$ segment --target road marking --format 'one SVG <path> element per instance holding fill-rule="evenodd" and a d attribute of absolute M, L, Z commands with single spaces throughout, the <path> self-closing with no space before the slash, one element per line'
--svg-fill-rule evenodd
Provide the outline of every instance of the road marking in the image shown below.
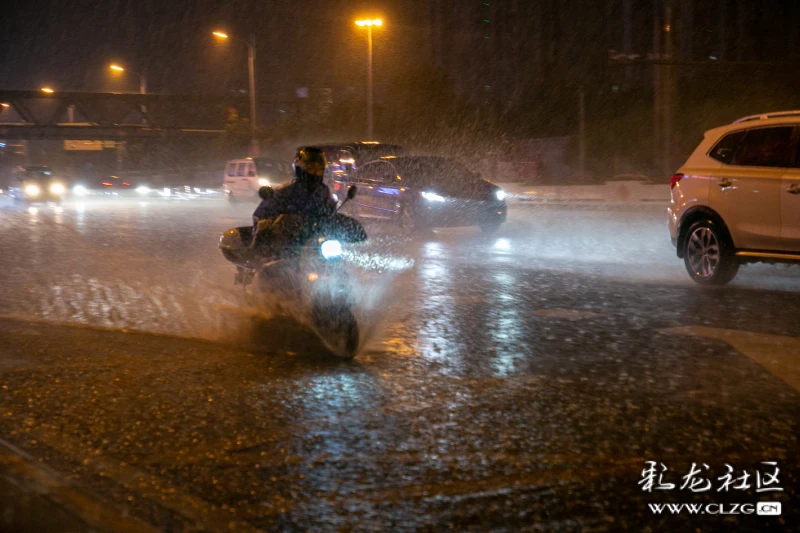
<path fill-rule="evenodd" d="M 582 485 L 592 478 L 617 476 L 623 477 L 640 471 L 644 458 L 623 458 L 612 461 L 596 458 L 593 462 L 590 457 L 580 456 L 571 457 L 571 462 L 566 467 L 557 456 L 553 462 L 549 461 L 547 456 L 531 454 L 530 459 L 540 464 L 546 464 L 552 467 L 544 471 L 494 476 L 476 479 L 446 481 L 439 483 L 417 483 L 378 490 L 371 489 L 363 495 L 371 500 L 382 502 L 400 499 L 405 500 L 430 500 L 455 502 L 466 499 L 478 499 L 499 495 L 503 495 L 528 489 L 544 489 L 571 484 Z M 452 459 L 452 456 L 442 455 L 441 460 Z M 512 453 L 507 459 L 515 458 Z M 582 463 L 582 459 L 591 461 Z"/>
<path fill-rule="evenodd" d="M 463 305 L 482 304 L 488 302 L 487 298 L 480 296 L 463 296 L 454 298 L 454 303 L 459 305 Z"/>
<path fill-rule="evenodd" d="M 681 335 L 696 336 L 725 342 L 760 365 L 795 389 L 800 393 L 800 346 L 800 339 L 793 337 L 758 333 L 738 330 L 697 326 L 685 326 L 659 330 L 663 332 Z"/>
<path fill-rule="evenodd" d="M 597 313 L 586 311 L 556 308 L 554 309 L 545 309 L 534 311 L 533 314 L 543 317 L 550 318 L 556 318 L 573 320 L 598 317 L 603 315 Z"/>
<path fill-rule="evenodd" d="M 247 533 L 264 533 L 244 520 L 244 515 L 224 510 L 199 497 L 182 492 L 174 485 L 164 478 L 136 468 L 114 458 L 95 454 L 85 443 L 61 432 L 41 428 L 29 433 L 30 436 L 68 456 L 67 450 L 81 450 L 87 455 L 81 463 L 101 476 L 106 477 L 150 503 L 170 510 L 183 517 L 197 527 L 209 531 L 239 531 Z M 261 505 L 261 516 L 274 515 L 281 511 L 266 505 Z M 73 455 L 72 460 L 81 460 Z"/>
<path fill-rule="evenodd" d="M 0 470 L 8 473 L 12 479 L 22 482 L 25 489 L 34 491 L 38 495 L 51 501 L 86 524 L 91 528 L 103 531 L 115 531 L 123 533 L 154 533 L 158 531 L 139 519 L 119 513 L 104 503 L 94 501 L 79 491 L 57 472 L 44 465 L 37 462 L 35 458 L 0 438 Z"/>

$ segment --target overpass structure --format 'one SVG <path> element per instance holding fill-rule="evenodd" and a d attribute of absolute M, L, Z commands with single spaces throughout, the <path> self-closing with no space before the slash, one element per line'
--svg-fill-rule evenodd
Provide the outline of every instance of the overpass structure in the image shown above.
<path fill-rule="evenodd" d="M 46 93 L 41 91 L 0 91 L 0 139 L 15 140 L 109 140 L 120 141 L 136 139 L 190 136 L 212 136 L 222 134 L 230 110 L 248 110 L 248 96 L 168 95 L 152 94 L 63 92 Z M 259 108 L 279 107 L 288 108 L 295 107 L 294 103 L 261 102 Z"/>

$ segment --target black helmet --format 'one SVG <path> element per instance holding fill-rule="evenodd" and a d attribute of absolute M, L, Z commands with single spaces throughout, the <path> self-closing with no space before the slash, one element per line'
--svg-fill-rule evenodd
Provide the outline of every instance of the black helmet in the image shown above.
<path fill-rule="evenodd" d="M 263 186 L 259 188 L 258 193 L 259 197 L 264 200 L 267 199 L 272 198 L 274 195 L 274 191 L 271 187 L 267 186 Z"/>
<path fill-rule="evenodd" d="M 310 175 L 322 177 L 326 167 L 327 162 L 323 151 L 315 147 L 301 147 L 297 152 L 294 163 L 295 174 L 297 178 L 302 178 L 306 175 Z"/>

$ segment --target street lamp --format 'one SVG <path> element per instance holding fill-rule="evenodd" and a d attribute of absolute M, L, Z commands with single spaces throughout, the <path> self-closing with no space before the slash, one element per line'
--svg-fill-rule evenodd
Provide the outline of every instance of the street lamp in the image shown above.
<path fill-rule="evenodd" d="M 146 94 L 146 79 L 145 75 L 140 73 L 131 72 L 139 76 L 139 94 Z M 116 64 L 112 64 L 108 67 L 112 70 L 116 72 L 124 72 L 126 69 Z"/>
<path fill-rule="evenodd" d="M 139 94 L 143 95 L 146 94 L 146 78 L 144 73 L 138 73 L 132 71 L 132 73 L 139 76 Z M 127 70 L 121 66 L 117 64 L 112 64 L 109 66 L 110 70 L 121 73 Z M 143 104 L 141 104 L 142 122 L 143 126 L 147 124 L 147 121 L 145 117 L 147 110 L 146 106 Z"/>
<path fill-rule="evenodd" d="M 368 31 L 368 68 L 367 91 L 367 140 L 372 140 L 373 134 L 373 82 L 372 65 L 373 61 L 372 44 L 372 28 L 375 26 L 382 26 L 383 23 L 381 19 L 368 19 L 364 20 L 358 20 L 354 23 L 360 27 L 366 27 Z"/>
<path fill-rule="evenodd" d="M 249 40 L 238 39 L 220 31 L 213 31 L 212 35 L 221 40 L 232 39 L 246 44 L 248 48 L 248 62 L 249 82 L 250 104 L 250 122 L 251 134 L 250 157 L 257 157 L 259 154 L 259 148 L 256 136 L 257 123 L 256 112 L 255 75 L 255 66 L 256 44 L 255 35 L 251 34 Z"/>
<path fill-rule="evenodd" d="M 51 94 L 55 92 L 52 88 L 48 87 L 43 87 L 42 86 L 41 91 L 48 94 Z"/>

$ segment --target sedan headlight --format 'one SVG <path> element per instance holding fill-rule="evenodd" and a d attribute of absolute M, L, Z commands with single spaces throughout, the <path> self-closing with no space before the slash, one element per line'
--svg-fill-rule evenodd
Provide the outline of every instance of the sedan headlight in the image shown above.
<path fill-rule="evenodd" d="M 498 201 L 503 201 L 506 197 L 507 196 L 505 192 L 501 189 L 500 189 L 495 192 L 495 196 Z"/>
<path fill-rule="evenodd" d="M 261 186 L 270 186 L 269 180 L 265 178 L 259 178 L 258 181 L 258 185 Z"/>
<path fill-rule="evenodd" d="M 442 202 L 446 201 L 444 197 L 435 193 L 429 192 L 422 192 L 422 197 L 429 201 Z"/>
<path fill-rule="evenodd" d="M 85 196 L 88 192 L 87 188 L 83 185 L 78 184 L 74 186 L 72 190 L 73 192 L 76 196 Z"/>
<path fill-rule="evenodd" d="M 39 186 L 31 184 L 25 186 L 25 194 L 28 196 L 35 197 L 39 195 L 41 191 L 40 190 Z"/>
<path fill-rule="evenodd" d="M 142 195 L 146 195 L 150 193 L 151 189 L 147 186 L 142 185 L 137 187 L 136 190 L 137 193 Z"/>
<path fill-rule="evenodd" d="M 322 255 L 324 259 L 332 259 L 340 257 L 342 254 L 342 247 L 340 241 L 336 240 L 326 240 L 321 244 L 320 249 Z"/>
<path fill-rule="evenodd" d="M 59 183 L 56 182 L 51 184 L 49 189 L 51 193 L 56 195 L 60 195 L 64 194 L 65 190 L 66 190 L 63 184 Z"/>

